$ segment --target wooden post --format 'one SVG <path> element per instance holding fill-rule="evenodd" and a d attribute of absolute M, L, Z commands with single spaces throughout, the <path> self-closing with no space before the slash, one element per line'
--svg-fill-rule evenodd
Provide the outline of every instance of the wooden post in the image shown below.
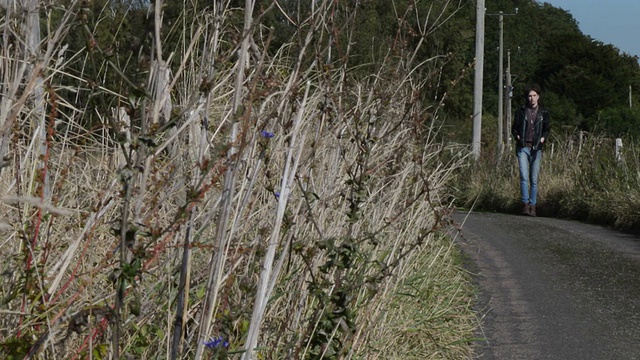
<path fill-rule="evenodd" d="M 584 131 L 580 131 L 579 134 L 578 151 L 578 158 L 579 156 L 580 155 L 583 143 L 584 136 L 585 132 Z"/>
<path fill-rule="evenodd" d="M 622 139 L 620 138 L 616 138 L 615 141 L 615 151 L 616 161 L 620 162 L 623 160 L 622 149 Z"/>
<path fill-rule="evenodd" d="M 506 148 L 509 152 L 511 149 L 511 138 L 510 134 L 512 117 L 511 110 L 511 101 L 513 92 L 512 85 L 511 86 L 512 80 L 510 66 L 510 51 L 508 51 L 507 57 L 506 80 L 505 104 L 505 114 L 504 129 L 504 133 Z"/>

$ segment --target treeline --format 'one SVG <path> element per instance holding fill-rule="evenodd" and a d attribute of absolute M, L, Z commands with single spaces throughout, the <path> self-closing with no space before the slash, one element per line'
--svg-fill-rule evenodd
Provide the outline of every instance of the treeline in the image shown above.
<path fill-rule="evenodd" d="M 506 16 L 504 26 L 504 47 L 511 49 L 511 63 L 515 84 L 515 95 L 519 96 L 527 83 L 536 82 L 542 86 L 544 104 L 552 109 L 554 123 L 569 130 L 578 129 L 602 133 L 609 136 L 640 135 L 640 102 L 634 99 L 631 108 L 629 102 L 629 87 L 636 92 L 640 87 L 640 68 L 637 57 L 623 53 L 612 45 L 602 43 L 581 32 L 577 21 L 566 11 L 543 2 L 510 0 L 490 3 L 487 13 L 496 13 L 501 10 L 511 13 L 518 6 L 518 15 Z M 498 57 L 493 50 L 497 48 L 499 31 L 497 18 L 488 17 L 486 21 L 486 42 L 485 95 L 487 111 L 492 112 L 497 86 Z M 513 105 L 522 105 L 521 100 Z"/>
<path fill-rule="evenodd" d="M 602 43 L 581 32 L 577 22 L 569 13 L 552 5 L 531 0 L 501 0 L 487 3 L 485 44 L 484 112 L 489 118 L 498 114 L 498 62 L 499 24 L 497 15 L 500 11 L 518 14 L 504 17 L 504 63 L 509 52 L 513 85 L 513 110 L 522 104 L 521 93 L 526 84 L 534 82 L 540 84 L 544 93 L 543 102 L 553 110 L 554 124 L 569 131 L 577 129 L 602 132 L 611 136 L 629 135 L 635 137 L 640 136 L 640 102 L 635 98 L 630 108 L 629 90 L 640 89 L 640 68 L 637 57 L 623 53 L 612 45 Z M 460 0 L 453 4 L 446 0 L 414 1 L 365 0 L 341 2 L 336 19 L 356 18 L 357 27 L 338 31 L 331 37 L 320 38 L 312 41 L 336 43 L 335 53 L 315 59 L 330 68 L 333 62 L 348 62 L 363 77 L 367 76 L 382 63 L 388 62 L 386 66 L 409 66 L 423 62 L 429 63 L 423 77 L 436 80 L 420 95 L 428 103 L 441 103 L 445 105 L 440 119 L 444 135 L 458 141 L 469 141 L 473 98 L 473 65 L 475 53 L 475 1 Z M 95 0 L 85 2 L 78 14 L 77 31 L 71 34 L 68 52 L 90 57 L 89 65 L 80 57 L 72 58 L 78 63 L 76 75 L 84 78 L 95 87 L 77 98 L 81 105 L 92 107 L 110 107 L 114 104 L 99 104 L 100 96 L 95 96 L 98 83 L 116 91 L 144 97 L 137 80 L 145 78 L 154 52 L 152 3 L 141 0 Z M 313 9 L 311 1 L 285 0 L 276 1 L 266 0 L 258 3 L 254 10 L 262 42 L 256 49 L 268 48 L 269 54 L 288 51 L 292 64 L 296 61 L 296 49 L 305 42 L 295 37 L 299 30 L 313 25 L 303 22 Z M 163 23 L 167 25 L 162 31 L 164 57 L 176 50 L 175 46 L 186 34 L 181 31 L 185 22 L 197 29 L 196 15 L 210 12 L 214 3 L 209 1 L 164 1 Z M 234 29 L 238 43 L 242 37 L 242 12 L 244 0 L 218 1 L 231 14 L 236 13 L 237 25 Z M 225 53 L 229 64 L 233 62 L 237 44 L 229 43 Z M 419 48 L 410 58 L 399 59 L 395 56 L 406 49 Z M 400 37 L 401 32 L 412 36 Z"/>

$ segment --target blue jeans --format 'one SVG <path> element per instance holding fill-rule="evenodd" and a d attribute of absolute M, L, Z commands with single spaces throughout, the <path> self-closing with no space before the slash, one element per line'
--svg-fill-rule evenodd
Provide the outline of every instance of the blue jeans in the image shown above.
<path fill-rule="evenodd" d="M 533 150 L 528 147 L 518 147 L 516 152 L 519 164 L 520 182 L 522 201 L 525 204 L 536 205 L 536 201 L 538 189 L 538 180 L 542 155 L 542 150 Z"/>

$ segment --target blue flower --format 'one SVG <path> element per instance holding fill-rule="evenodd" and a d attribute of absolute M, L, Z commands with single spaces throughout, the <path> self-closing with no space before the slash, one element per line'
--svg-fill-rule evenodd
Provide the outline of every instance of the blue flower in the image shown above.
<path fill-rule="evenodd" d="M 264 137 L 268 139 L 273 138 L 275 136 L 274 133 L 264 130 L 259 134 Z"/>
<path fill-rule="evenodd" d="M 279 200 L 280 194 L 280 192 L 276 191 L 275 190 L 274 194 L 277 200 L 278 198 Z"/>
<path fill-rule="evenodd" d="M 209 348 L 210 349 L 227 348 L 229 347 L 229 343 L 221 336 L 220 336 L 216 338 L 212 338 L 211 340 L 204 342 L 205 347 Z"/>

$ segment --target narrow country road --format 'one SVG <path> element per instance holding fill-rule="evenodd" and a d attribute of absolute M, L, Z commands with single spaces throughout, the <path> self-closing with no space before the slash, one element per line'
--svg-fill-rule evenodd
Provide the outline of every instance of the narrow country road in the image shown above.
<path fill-rule="evenodd" d="M 537 360 L 542 359 L 573 360 L 623 360 L 640 359 L 640 238 L 595 226 L 555 219 L 490 213 L 455 213 L 453 217 L 459 229 L 457 239 L 467 259 L 468 267 L 480 291 L 478 309 L 482 317 L 482 333 L 478 336 L 487 339 L 477 343 L 475 357 L 484 360 Z"/>

